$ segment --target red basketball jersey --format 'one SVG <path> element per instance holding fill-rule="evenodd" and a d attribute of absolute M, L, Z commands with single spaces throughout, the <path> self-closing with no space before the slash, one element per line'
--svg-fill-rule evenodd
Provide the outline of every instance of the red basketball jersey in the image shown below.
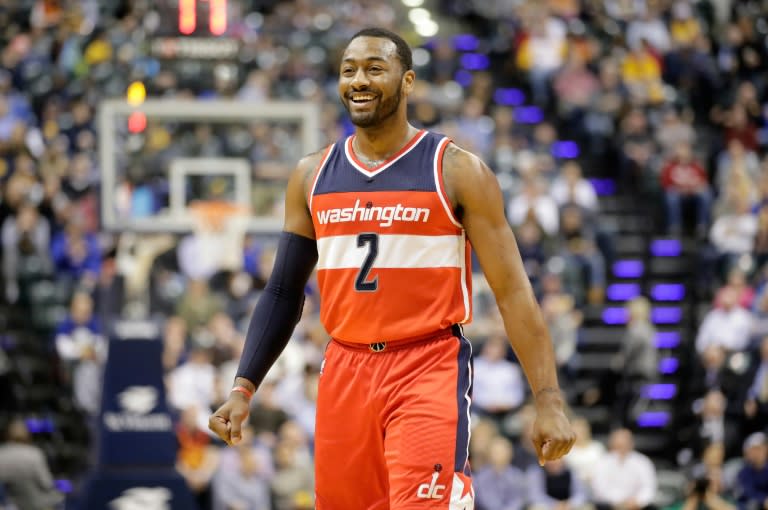
<path fill-rule="evenodd" d="M 309 206 L 313 220 L 319 253 L 318 272 L 322 322 L 331 337 L 347 342 L 362 343 L 403 339 L 426 334 L 471 320 L 471 290 L 470 247 L 463 228 L 454 215 L 442 183 L 442 158 L 449 139 L 427 131 L 421 131 L 396 154 L 375 168 L 368 169 L 356 158 L 352 148 L 353 135 L 329 147 L 322 160 L 309 196 Z"/>

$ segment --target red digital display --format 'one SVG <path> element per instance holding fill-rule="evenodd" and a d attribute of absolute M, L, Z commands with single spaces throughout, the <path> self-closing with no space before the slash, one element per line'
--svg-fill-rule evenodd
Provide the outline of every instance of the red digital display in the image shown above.
<path fill-rule="evenodd" d="M 178 5 L 178 28 L 179 32 L 185 35 L 193 34 L 197 28 L 198 2 L 208 2 L 208 28 L 211 34 L 216 36 L 224 34 L 227 28 L 227 0 L 179 0 Z"/>

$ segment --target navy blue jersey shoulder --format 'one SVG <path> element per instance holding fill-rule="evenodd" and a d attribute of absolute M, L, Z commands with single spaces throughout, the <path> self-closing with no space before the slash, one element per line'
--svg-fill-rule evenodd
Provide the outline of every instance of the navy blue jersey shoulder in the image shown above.
<path fill-rule="evenodd" d="M 345 146 L 347 139 L 343 139 L 337 142 L 330 157 L 320 175 L 314 190 L 315 195 L 346 192 L 416 191 L 436 191 L 434 176 L 434 158 L 440 142 L 445 136 L 436 133 L 428 132 L 418 143 L 386 169 L 375 175 L 370 175 L 354 166 L 346 154 Z"/>

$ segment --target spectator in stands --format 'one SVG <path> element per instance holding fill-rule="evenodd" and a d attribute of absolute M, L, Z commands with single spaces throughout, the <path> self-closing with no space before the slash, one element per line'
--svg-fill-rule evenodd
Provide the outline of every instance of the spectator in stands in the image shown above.
<path fill-rule="evenodd" d="M 763 288 L 754 303 L 752 308 L 753 316 L 752 330 L 751 333 L 752 338 L 751 343 L 757 344 L 760 339 L 768 335 L 768 293 L 766 293 L 766 288 Z"/>
<path fill-rule="evenodd" d="M 740 195 L 734 197 L 733 208 L 717 217 L 712 226 L 710 233 L 710 240 L 718 253 L 718 264 L 721 274 L 725 274 L 742 256 L 752 254 L 754 243 L 758 228 L 758 219 L 752 212 L 752 205 L 748 196 Z"/>
<path fill-rule="evenodd" d="M 519 419 L 519 433 L 514 442 L 514 454 L 512 464 L 523 472 L 527 472 L 538 467 L 538 461 L 533 443 L 534 431 L 535 409 L 533 405 L 529 403 L 523 406 L 519 413 L 515 416 Z"/>
<path fill-rule="evenodd" d="M 701 354 L 709 345 L 718 345 L 722 347 L 728 352 L 736 352 L 744 350 L 749 344 L 752 324 L 752 314 L 738 305 L 738 296 L 733 289 L 726 289 L 721 296 L 722 308 L 714 308 L 706 314 L 698 330 L 695 344 L 697 352 Z"/>
<path fill-rule="evenodd" d="M 292 417 L 302 428 L 308 437 L 314 439 L 315 422 L 317 403 L 319 376 L 319 372 L 312 367 L 307 365 L 303 381 L 303 390 L 302 398 L 292 405 Z"/>
<path fill-rule="evenodd" d="M 651 170 L 651 166 L 656 148 L 647 118 L 643 110 L 639 108 L 633 108 L 625 115 L 620 124 L 619 144 L 620 158 L 620 170 L 621 182 L 627 190 L 646 190 L 656 186 L 652 181 L 655 175 Z"/>
<path fill-rule="evenodd" d="M 572 425 L 576 434 L 576 441 L 570 452 L 565 458 L 566 463 L 577 477 L 582 482 L 589 488 L 593 475 L 598 463 L 605 454 L 605 448 L 602 443 L 592 438 L 591 426 L 589 422 L 586 418 L 578 416 L 572 419 Z"/>
<path fill-rule="evenodd" d="M 324 353 L 330 338 L 323 326 L 321 321 L 312 314 L 305 313 L 305 317 L 313 317 L 308 323 L 305 330 L 305 341 L 303 347 L 303 355 L 306 365 L 314 369 L 319 372 L 321 368 L 324 357 Z"/>
<path fill-rule="evenodd" d="M 244 335 L 237 330 L 231 317 L 222 311 L 212 316 L 205 328 L 206 333 L 210 335 L 209 338 L 212 343 L 213 364 L 218 367 L 225 361 L 232 359 L 234 351 L 245 341 Z"/>
<path fill-rule="evenodd" d="M 489 464 L 475 473 L 473 484 L 475 488 L 476 500 L 479 510 L 522 510 L 529 499 L 529 493 L 525 473 L 511 464 L 514 453 L 513 445 L 504 437 L 498 436 L 490 442 L 488 452 Z"/>
<path fill-rule="evenodd" d="M 523 403 L 525 396 L 525 390 L 521 371 L 518 365 L 507 360 L 508 341 L 502 334 L 490 336 L 483 346 L 481 353 L 474 361 L 474 372 L 475 410 L 500 422 L 507 416 L 518 409 Z"/>
<path fill-rule="evenodd" d="M 198 424 L 204 431 L 207 427 L 208 413 L 217 397 L 216 392 L 216 375 L 215 368 L 212 363 L 210 350 L 196 345 L 191 349 L 187 361 L 173 370 L 167 378 L 168 400 L 173 407 L 179 410 L 198 409 Z"/>
<path fill-rule="evenodd" d="M 94 288 L 101 266 L 101 254 L 97 238 L 94 234 L 85 232 L 82 220 L 74 219 L 68 222 L 63 231 L 55 235 L 51 244 L 51 254 L 57 273 L 58 278 L 62 279 L 66 277 L 74 283 L 79 284 L 87 288 Z"/>
<path fill-rule="evenodd" d="M 184 358 L 187 347 L 187 331 L 186 322 L 181 318 L 177 316 L 171 316 L 167 318 L 163 327 L 163 341 L 162 364 L 165 373 L 169 373 L 179 365 Z"/>
<path fill-rule="evenodd" d="M 726 458 L 724 446 L 720 443 L 712 443 L 705 449 L 700 458 L 699 464 L 703 469 L 712 486 L 713 491 L 717 494 L 727 499 L 729 503 L 734 503 L 732 488 L 736 473 L 731 474 L 726 472 L 727 468 L 725 462 Z M 740 462 L 740 457 L 735 457 L 729 462 L 733 463 L 733 460 Z"/>
<path fill-rule="evenodd" d="M 17 412 L 19 404 L 18 399 L 14 393 L 14 381 L 15 375 L 13 372 L 10 358 L 4 349 L 0 349 L 0 409 L 4 409 L 9 413 Z"/>
<path fill-rule="evenodd" d="M 768 335 L 762 339 L 760 346 L 760 354 L 758 365 L 747 391 L 744 408 L 746 418 L 750 422 L 748 427 L 753 430 L 763 427 L 768 423 Z"/>
<path fill-rule="evenodd" d="M 204 326 L 217 314 L 223 311 L 223 305 L 219 299 L 211 292 L 207 283 L 205 280 L 190 280 L 188 284 L 187 289 L 182 298 L 178 303 L 176 309 L 176 314 L 185 321 L 188 329 L 192 335 L 194 342 L 194 336 L 197 331 Z"/>
<path fill-rule="evenodd" d="M 587 490 L 580 480 L 567 465 L 562 458 L 554 462 L 548 462 L 540 469 L 531 469 L 527 476 L 529 492 L 529 510 L 560 510 L 566 508 L 572 510 L 577 510 L 585 507 L 588 502 Z"/>
<path fill-rule="evenodd" d="M 742 143 L 738 138 L 734 138 L 729 142 L 726 150 L 720 154 L 717 161 L 716 178 L 717 188 L 721 190 L 725 189 L 735 168 L 742 169 L 752 184 L 756 185 L 760 178 L 760 164 L 756 152 L 746 151 Z"/>
<path fill-rule="evenodd" d="M 261 442 L 272 447 L 277 443 L 277 437 L 276 433 L 289 419 L 288 414 L 282 409 L 281 404 L 276 395 L 275 388 L 277 381 L 275 377 L 268 375 L 255 395 L 254 400 L 251 406 L 251 412 L 249 416 L 249 423 L 253 428 L 256 435 Z"/>
<path fill-rule="evenodd" d="M 668 510 L 690 510 L 694 509 L 707 510 L 736 510 L 737 507 L 722 495 L 722 488 L 720 477 L 715 474 L 711 474 L 701 466 L 697 466 L 688 484 L 685 499 L 679 503 L 668 508 Z"/>
<path fill-rule="evenodd" d="M 271 482 L 271 488 L 274 499 L 274 510 L 294 510 L 293 503 L 298 494 L 314 494 L 314 475 L 312 467 L 301 462 L 298 458 L 296 446 L 284 438 L 275 447 L 276 472 Z"/>
<path fill-rule="evenodd" d="M 599 157 L 605 156 L 608 150 L 612 148 L 613 134 L 626 98 L 627 92 L 620 79 L 620 75 L 617 63 L 612 59 L 606 58 L 599 61 L 599 74 L 600 86 L 598 90 L 593 93 L 590 99 L 589 106 L 583 121 L 583 125 L 587 135 L 587 148 L 589 154 Z"/>
<path fill-rule="evenodd" d="M 19 296 L 19 288 L 17 279 L 20 271 L 19 263 L 22 258 L 34 257 L 38 259 L 43 267 L 50 266 L 50 255 L 48 249 L 50 241 L 50 228 L 48 223 L 39 213 L 37 209 L 33 204 L 26 202 L 20 206 L 15 216 L 10 216 L 2 223 L 1 227 L 3 276 L 5 284 L 5 298 L 11 303 L 15 303 Z"/>
<path fill-rule="evenodd" d="M 534 101 L 539 106 L 547 106 L 550 96 L 551 79 L 554 74 L 561 66 L 566 52 L 567 44 L 565 28 L 561 20 L 548 15 L 545 8 L 537 7 L 531 13 L 526 35 L 517 50 L 517 62 L 518 68 L 528 72 Z"/>
<path fill-rule="evenodd" d="M 736 164 L 729 168 L 728 179 L 719 191 L 719 196 L 715 202 L 713 209 L 713 216 L 717 218 L 724 215 L 738 213 L 741 207 L 741 203 L 744 202 L 750 203 L 750 208 L 760 200 L 760 190 L 758 184 L 759 181 L 754 181 L 747 172 L 744 166 Z"/>
<path fill-rule="evenodd" d="M 560 295 L 548 295 L 541 303 L 542 312 L 549 331 L 555 352 L 555 357 L 560 376 L 566 379 L 572 377 L 576 367 L 576 351 L 580 324 L 583 318 L 582 313 L 574 308 L 574 300 L 571 295 L 564 294 Z"/>
<path fill-rule="evenodd" d="M 63 501 L 63 495 L 56 490 L 53 478 L 44 454 L 40 448 L 32 443 L 32 438 L 24 421 L 17 418 L 10 421 L 5 431 L 4 441 L 0 446 L 0 481 L 10 502 L 20 510 L 51 510 Z"/>
<path fill-rule="evenodd" d="M 727 145 L 733 140 L 739 140 L 743 146 L 745 150 L 758 152 L 759 148 L 759 143 L 757 135 L 757 128 L 753 122 L 748 116 L 746 108 L 740 104 L 734 104 L 725 116 L 724 123 L 725 128 L 724 133 L 724 140 Z"/>
<path fill-rule="evenodd" d="M 540 292 L 541 279 L 544 271 L 543 267 L 547 259 L 545 252 L 545 246 L 542 229 L 535 220 L 529 218 L 523 224 L 516 228 L 516 238 L 521 258 L 532 286 L 537 294 Z"/>
<path fill-rule="evenodd" d="M 490 447 L 493 441 L 499 434 L 499 428 L 495 422 L 483 417 L 473 417 L 471 425 L 472 427 L 471 433 L 472 437 L 470 444 L 470 460 L 473 472 L 476 472 L 490 464 Z"/>
<path fill-rule="evenodd" d="M 663 84 L 661 78 L 661 66 L 650 45 L 647 40 L 642 39 L 626 54 L 622 63 L 622 77 L 633 101 L 638 104 L 647 105 L 654 105 L 660 103 L 663 99 Z"/>
<path fill-rule="evenodd" d="M 641 296 L 633 299 L 626 305 L 628 320 L 626 330 L 621 343 L 620 351 L 612 361 L 612 368 L 624 374 L 625 378 L 642 383 L 652 382 L 657 379 L 658 356 L 655 343 L 656 333 L 655 327 L 651 321 L 651 308 L 650 301 L 646 298 Z"/>
<path fill-rule="evenodd" d="M 669 29 L 654 6 L 646 4 L 643 9 L 642 15 L 631 21 L 627 28 L 626 39 L 630 49 L 641 47 L 646 43 L 656 54 L 665 54 L 671 47 L 671 43 Z"/>
<path fill-rule="evenodd" d="M 749 119 L 759 125 L 763 118 L 762 108 L 758 94 L 758 90 L 755 83 L 749 80 L 743 80 L 736 85 L 734 103 L 743 106 Z"/>
<path fill-rule="evenodd" d="M 727 362 L 727 353 L 723 346 L 716 344 L 712 344 L 706 347 L 694 363 L 691 376 L 687 381 L 689 399 L 693 406 L 693 401 L 702 398 L 711 391 L 720 391 L 725 397 L 728 404 L 728 412 L 732 414 L 737 413 L 742 399 L 742 393 L 741 376 L 732 369 Z"/>
<path fill-rule="evenodd" d="M 739 504 L 739 508 L 748 509 L 764 509 L 768 504 L 768 440 L 764 432 L 755 432 L 746 438 L 743 447 L 745 464 L 739 472 L 735 489 Z"/>
<path fill-rule="evenodd" d="M 312 445 L 309 437 L 305 432 L 303 428 L 297 421 L 289 419 L 282 424 L 277 431 L 280 442 L 284 442 L 289 445 L 294 449 L 296 463 L 299 465 L 312 468 Z"/>
<path fill-rule="evenodd" d="M 609 509 L 626 508 L 643 509 L 648 508 L 653 504 L 657 491 L 656 468 L 648 457 L 634 449 L 633 433 L 627 429 L 617 429 L 612 432 L 609 441 L 609 450 L 597 464 L 591 481 L 592 499 L 599 509 Z"/>
<path fill-rule="evenodd" d="M 761 268 L 765 266 L 768 261 L 768 203 L 765 203 L 765 195 L 761 200 L 761 204 L 756 214 L 757 218 L 757 227 L 754 240 L 753 254 L 755 259 L 755 263 L 756 267 Z M 761 188 L 766 185 L 762 183 L 768 183 L 768 178 L 763 177 L 761 179 Z"/>
<path fill-rule="evenodd" d="M 73 390 L 74 399 L 79 408 L 86 412 L 89 416 L 93 418 L 97 417 L 101 408 L 101 398 L 103 378 L 104 359 L 100 359 L 93 345 L 84 345 L 82 349 L 79 363 L 75 366 L 72 378 Z"/>
<path fill-rule="evenodd" d="M 494 127 L 488 123 L 488 117 L 484 114 L 485 104 L 481 99 L 474 97 L 469 97 L 462 106 L 461 113 L 457 119 L 457 127 L 462 135 L 462 140 L 468 150 L 475 152 L 487 160 L 490 155 L 491 146 L 488 143 L 493 141 L 490 135 L 490 130 Z"/>
<path fill-rule="evenodd" d="M 594 304 L 601 304 L 604 297 L 606 276 L 605 259 L 596 244 L 596 234 L 593 227 L 586 220 L 584 211 L 575 205 L 567 205 L 561 210 L 560 247 L 559 255 L 565 263 L 564 276 L 566 287 L 576 300 L 576 306 L 580 307 L 587 303 Z"/>
<path fill-rule="evenodd" d="M 725 285 L 718 290 L 715 296 L 714 303 L 714 307 L 722 307 L 722 295 L 727 289 L 731 289 L 736 293 L 738 301 L 738 306 L 748 310 L 752 309 L 755 293 L 754 289 L 747 283 L 747 276 L 744 270 L 739 267 L 733 267 L 728 273 L 728 277 Z"/>
<path fill-rule="evenodd" d="M 217 469 L 220 457 L 219 449 L 211 444 L 211 437 L 205 432 L 206 428 L 200 428 L 198 418 L 201 411 L 193 405 L 182 409 L 180 420 L 176 427 L 176 435 L 179 445 L 177 456 L 176 468 L 183 477 L 195 497 L 198 504 L 201 508 L 210 508 L 211 494 L 211 481 Z"/>
<path fill-rule="evenodd" d="M 568 161 L 562 167 L 560 177 L 556 178 L 551 187 L 550 193 L 560 207 L 562 207 L 567 204 L 575 204 L 584 209 L 591 212 L 596 212 L 598 207 L 598 198 L 593 186 L 588 180 L 583 177 L 581 167 L 576 161 Z"/>
<path fill-rule="evenodd" d="M 678 433 L 681 441 L 692 449 L 695 456 L 699 457 L 710 444 L 722 444 L 729 455 L 738 450 L 738 423 L 726 414 L 728 404 L 724 395 L 719 390 L 711 390 L 702 398 L 693 402 L 692 414 L 684 420 L 685 424 Z"/>
<path fill-rule="evenodd" d="M 568 125 L 570 132 L 577 133 L 582 117 L 594 94 L 599 90 L 600 84 L 596 76 L 588 66 L 583 55 L 572 46 L 568 54 L 568 58 L 565 64 L 555 77 L 553 83 L 553 89 L 556 93 L 559 111 Z"/>
<path fill-rule="evenodd" d="M 242 429 L 242 440 L 233 448 L 227 448 L 222 451 L 219 466 L 212 482 L 213 502 L 213 510 L 252 509 L 271 510 L 271 502 L 269 482 L 274 473 L 274 469 L 271 465 L 272 460 L 269 450 L 255 440 L 253 429 L 247 426 Z"/>
<path fill-rule="evenodd" d="M 618 419 L 626 422 L 631 404 L 640 392 L 643 386 L 658 379 L 658 356 L 655 343 L 656 330 L 650 319 L 651 309 L 650 303 L 647 298 L 640 296 L 632 300 L 627 304 L 628 320 L 627 327 L 622 338 L 620 350 L 611 361 L 611 368 L 616 377 L 614 408 Z"/>
<path fill-rule="evenodd" d="M 518 226 L 530 219 L 534 219 L 549 237 L 557 234 L 559 226 L 559 216 L 557 204 L 553 198 L 548 194 L 546 182 L 541 177 L 534 175 L 525 175 L 522 192 L 511 199 L 508 205 L 508 215 L 510 222 L 513 226 Z"/>
<path fill-rule="evenodd" d="M 667 208 L 667 227 L 670 234 L 680 235 L 682 228 L 682 202 L 689 199 L 695 201 L 697 210 L 696 221 L 697 235 L 704 236 L 708 224 L 712 199 L 706 170 L 702 166 L 694 157 L 690 143 L 681 142 L 675 148 L 674 155 L 664 165 L 661 172 L 661 183 L 664 191 Z"/>
<path fill-rule="evenodd" d="M 686 144 L 693 146 L 695 139 L 695 133 L 689 118 L 683 119 L 676 109 L 672 108 L 668 108 L 664 112 L 659 126 L 655 134 L 655 140 L 658 145 L 663 151 L 663 156 L 668 157 L 672 156 L 677 145 L 682 144 Z M 691 116 L 686 114 L 686 118 Z"/>
<path fill-rule="evenodd" d="M 92 297 L 87 292 L 76 292 L 72 297 L 70 305 L 70 311 L 63 321 L 56 326 L 55 343 L 59 357 L 69 365 L 73 367 L 81 360 L 86 349 L 93 349 L 98 359 L 105 360 L 106 352 L 106 340 L 102 334 L 102 328 L 94 314 Z"/>

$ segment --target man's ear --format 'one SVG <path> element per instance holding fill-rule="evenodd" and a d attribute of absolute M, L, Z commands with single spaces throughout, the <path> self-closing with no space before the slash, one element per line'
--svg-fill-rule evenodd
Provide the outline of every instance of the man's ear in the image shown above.
<path fill-rule="evenodd" d="M 408 95 L 412 92 L 415 85 L 416 76 L 414 70 L 407 70 L 403 75 L 402 82 L 402 86 L 404 94 Z"/>

